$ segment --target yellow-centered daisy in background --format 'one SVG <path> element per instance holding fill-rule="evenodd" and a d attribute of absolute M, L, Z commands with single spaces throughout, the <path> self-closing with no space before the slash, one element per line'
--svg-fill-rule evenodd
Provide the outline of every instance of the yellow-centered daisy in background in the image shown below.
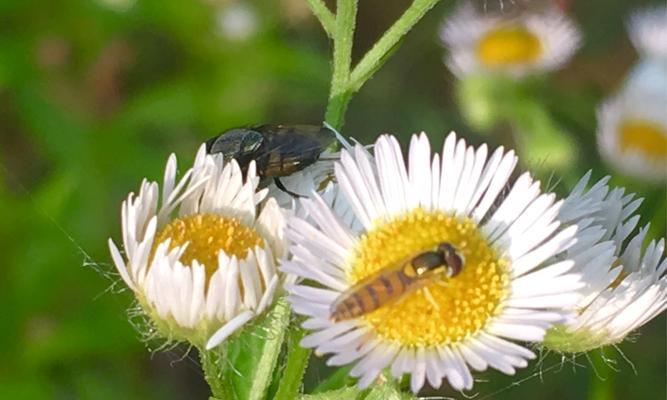
<path fill-rule="evenodd" d="M 661 93 L 657 91 L 644 92 L 638 88 L 627 88 L 602 104 L 598 111 L 598 118 L 597 139 L 600 152 L 607 163 L 626 174 L 641 179 L 658 182 L 663 182 L 667 176 L 667 113 L 664 109 L 667 105 L 667 92 Z"/>
<path fill-rule="evenodd" d="M 525 12 L 513 18 L 507 18 L 493 14 L 487 14 L 477 11 L 469 2 L 465 2 L 444 23 L 440 35 L 442 41 L 449 51 L 445 61 L 450 70 L 457 76 L 478 73 L 499 72 L 514 76 L 550 71 L 559 67 L 568 61 L 580 45 L 580 33 L 574 22 L 560 10 L 554 7 L 539 11 Z"/>
<path fill-rule="evenodd" d="M 501 195 L 518 160 L 513 152 L 499 148 L 489 156 L 487 146 L 471 147 L 451 133 L 447 138 L 441 154 L 432 155 L 426 134 L 412 137 L 407 168 L 399 144 L 393 136 L 383 135 L 376 141 L 372 157 L 361 145 L 343 152 L 335 172 L 343 200 L 333 211 L 320 195 L 300 201 L 308 214 L 308 218 L 290 217 L 286 233 L 292 242 L 292 259 L 282 262 L 281 269 L 302 278 L 303 282 L 286 286 L 294 311 L 307 317 L 303 327 L 315 331 L 301 341 L 302 346 L 315 348 L 317 353 L 331 353 L 330 365 L 356 364 L 350 374 L 360 378 L 360 387 L 368 386 L 386 366 L 395 377 L 411 373 L 411 388 L 415 393 L 427 382 L 438 388 L 445 377 L 457 391 L 473 387 L 471 369 L 481 371 L 491 367 L 510 375 L 527 364 L 535 353 L 511 341 L 540 341 L 551 324 L 565 321 L 566 311 L 579 301 L 580 276 L 569 272 L 574 262 L 565 260 L 543 266 L 545 261 L 569 248 L 575 241 L 576 225 L 557 231 L 560 225 L 556 218 L 561 205 L 552 194 L 542 194 L 538 183 L 525 173 L 514 182 L 506 195 Z M 363 279 L 444 242 L 452 244 L 464 261 L 459 274 L 430 281 L 425 288 L 409 293 L 402 299 L 355 318 L 343 319 L 332 318 L 332 306 L 341 295 Z M 341 207 L 349 203 L 355 222 Z"/>
<path fill-rule="evenodd" d="M 667 6 L 647 8 L 637 11 L 629 18 L 628 25 L 629 35 L 641 58 L 632 69 L 618 93 L 603 103 L 598 110 L 598 124 L 597 139 L 601 154 L 607 163 L 624 173 L 640 179 L 657 182 L 664 182 L 667 176 Z"/>
<path fill-rule="evenodd" d="M 590 176 L 589 172 L 579 182 L 564 203 L 559 216 L 564 223 L 579 225 L 578 242 L 567 251 L 567 257 L 575 261 L 575 271 L 580 272 L 586 285 L 581 290 L 583 297 L 575 307 L 576 317 L 564 324 L 558 324 L 549 330 L 543 343 L 547 349 L 570 353 L 584 352 L 600 347 L 619 343 L 629 334 L 665 310 L 667 306 L 667 261 L 664 255 L 665 243 L 664 238 L 657 242 L 652 240 L 643 251 L 642 246 L 649 227 L 645 227 L 633 235 L 640 216 L 634 214 L 642 201 L 620 188 L 610 189 L 606 184 L 610 177 L 605 178 L 586 190 Z"/>
<path fill-rule="evenodd" d="M 215 347 L 227 337 L 263 311 L 272 303 L 280 279 L 276 266 L 276 259 L 285 255 L 286 245 L 283 238 L 284 212 L 272 198 L 266 201 L 258 212 L 268 190 L 256 191 L 259 180 L 252 163 L 245 178 L 235 160 L 225 163 L 221 155 L 207 155 L 203 145 L 198 151 L 193 167 L 185 172 L 180 180 L 176 179 L 176 159 L 173 154 L 167 162 L 161 194 L 157 183 L 144 180 L 136 197 L 132 192 L 122 204 L 122 233 L 124 257 L 113 242 L 109 240 L 111 255 L 122 278 L 135 295 L 141 307 L 150 318 L 160 335 L 170 340 L 187 341 L 201 348 Z"/>

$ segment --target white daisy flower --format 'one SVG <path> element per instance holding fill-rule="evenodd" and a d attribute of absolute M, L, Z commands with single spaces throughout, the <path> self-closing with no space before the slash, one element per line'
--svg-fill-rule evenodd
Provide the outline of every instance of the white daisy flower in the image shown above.
<path fill-rule="evenodd" d="M 590 172 L 582 178 L 564 204 L 559 215 L 565 224 L 579 224 L 578 242 L 567 251 L 567 256 L 575 261 L 575 270 L 581 273 L 586 285 L 581 291 L 583 297 L 576 307 L 577 317 L 564 324 L 557 325 L 549 330 L 543 344 L 548 349 L 569 353 L 584 352 L 603 346 L 618 344 L 630 333 L 664 311 L 667 306 L 667 279 L 664 274 L 667 267 L 667 261 L 664 256 L 664 238 L 658 242 L 651 241 L 643 253 L 642 246 L 648 227 L 643 227 L 637 235 L 631 236 L 639 220 L 639 215 L 633 215 L 643 199 L 635 199 L 633 194 L 626 194 L 622 188 L 609 189 L 606 184 L 610 177 L 602 179 L 589 190 L 585 192 L 590 176 Z"/>
<path fill-rule="evenodd" d="M 581 36 L 579 30 L 573 21 L 558 8 L 549 8 L 541 12 L 524 13 L 515 18 L 505 18 L 494 15 L 477 12 L 472 5 L 466 2 L 445 21 L 440 36 L 443 43 L 449 50 L 449 54 L 445 61 L 452 72 L 459 77 L 473 73 L 498 72 L 506 73 L 512 76 L 522 76 L 528 73 L 544 72 L 556 69 L 569 60 L 579 47 Z"/>
<path fill-rule="evenodd" d="M 310 218 L 290 217 L 286 234 L 292 241 L 292 259 L 281 263 L 281 269 L 305 279 L 301 283 L 286 286 L 294 311 L 308 317 L 303 326 L 314 331 L 302 340 L 302 346 L 315 348 L 318 353 L 333 353 L 327 364 L 340 365 L 356 362 L 350 373 L 360 378 L 360 387 L 368 386 L 383 368 L 390 366 L 393 376 L 411 373 L 411 389 L 416 393 L 427 381 L 434 387 L 439 387 L 444 377 L 456 390 L 469 389 L 474 384 L 470 369 L 481 371 L 490 366 L 507 374 L 525 366 L 534 353 L 511 340 L 540 341 L 548 327 L 566 317 L 563 311 L 579 301 L 580 275 L 569 273 L 574 263 L 568 259 L 536 270 L 546 260 L 570 247 L 575 241 L 576 225 L 554 233 L 559 226 L 556 216 L 561 205 L 552 194 L 540 194 L 539 184 L 526 173 L 520 177 L 503 200 L 499 199 L 517 162 L 514 152 L 499 148 L 489 158 L 486 145 L 472 148 L 452 133 L 446 139 L 442 154 L 432 155 L 426 134 L 412 137 L 407 168 L 400 147 L 395 137 L 384 135 L 376 141 L 373 158 L 361 145 L 342 152 L 341 161 L 336 164 L 336 175 L 343 200 L 333 211 L 319 194 L 301 201 Z M 332 318 L 332 307 L 343 294 L 362 280 L 429 249 L 443 242 L 453 244 L 464 260 L 461 272 L 453 277 L 429 280 L 423 289 L 410 292 L 399 300 L 352 318 Z M 346 204 L 351 208 L 355 221 L 346 218 L 340 204 Z M 366 292 L 366 304 L 379 298 Z M 384 295 L 394 293 L 385 287 Z"/>
<path fill-rule="evenodd" d="M 659 6 L 647 7 L 634 12 L 628 20 L 627 27 L 631 41 L 641 56 L 651 58 L 655 57 L 664 59 L 667 58 L 667 8 L 664 4 Z"/>
<path fill-rule="evenodd" d="M 284 213 L 273 199 L 266 200 L 260 213 L 257 206 L 264 200 L 267 190 L 256 191 L 259 180 L 253 163 L 249 166 L 245 181 L 236 160 L 224 164 L 222 155 L 208 156 L 203 145 L 198 151 L 193 168 L 187 171 L 180 180 L 176 180 L 176 157 L 172 154 L 167 162 L 161 196 L 157 182 L 143 181 L 137 197 L 132 192 L 122 204 L 122 226 L 124 257 L 110 238 L 109 245 L 114 262 L 121 276 L 160 332 L 169 339 L 186 340 L 200 347 L 213 348 L 254 317 L 261 313 L 271 304 L 280 279 L 276 266 L 276 259 L 285 255 L 286 245 L 283 235 Z"/>
<path fill-rule="evenodd" d="M 652 181 L 664 181 L 667 176 L 667 114 L 664 109 L 667 102 L 667 92 L 659 93 L 658 91 L 645 93 L 635 88 L 623 91 L 603 104 L 598 110 L 598 119 L 597 140 L 600 152 L 606 162 L 628 175 Z"/>

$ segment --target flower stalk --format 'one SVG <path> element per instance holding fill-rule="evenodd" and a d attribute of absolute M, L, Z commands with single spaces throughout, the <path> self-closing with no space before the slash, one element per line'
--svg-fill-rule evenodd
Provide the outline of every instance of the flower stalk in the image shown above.
<path fill-rule="evenodd" d="M 356 22 L 357 6 L 357 0 L 338 0 L 335 28 L 333 39 L 333 67 L 331 85 L 328 104 L 325 116 L 325 120 L 335 128 L 339 130 L 342 126 L 345 112 L 352 94 L 348 85 L 350 73 L 354 31 Z"/>
<path fill-rule="evenodd" d="M 345 113 L 349 102 L 353 96 L 374 73 L 383 65 L 398 45 L 400 41 L 421 19 L 421 18 L 441 0 L 414 0 L 410 6 L 368 51 L 354 68 L 350 67 L 357 10 L 357 0 L 338 0 L 335 16 L 327 9 L 323 2 L 316 0 L 307 0 L 312 11 L 320 21 L 325 31 L 333 41 L 333 70 L 328 104 L 324 119 L 337 130 L 343 126 Z M 331 23 L 332 16 L 336 23 Z"/>
<path fill-rule="evenodd" d="M 335 15 L 330 11 L 326 5 L 323 0 L 306 0 L 307 3 L 314 15 L 319 21 L 326 33 L 329 38 L 333 38 L 336 21 Z"/>

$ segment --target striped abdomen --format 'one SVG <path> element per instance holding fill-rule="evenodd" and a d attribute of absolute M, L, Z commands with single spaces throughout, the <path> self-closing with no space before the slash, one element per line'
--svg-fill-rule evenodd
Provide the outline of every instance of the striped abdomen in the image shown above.
<path fill-rule="evenodd" d="M 395 267 L 384 269 L 364 279 L 338 297 L 333 303 L 330 310 L 330 318 L 334 321 L 340 321 L 359 317 L 397 300 L 409 293 L 426 285 L 434 278 L 450 278 L 459 274 L 463 267 L 463 259 L 454 246 L 448 242 L 440 242 L 435 250 L 422 252 Z"/>
<path fill-rule="evenodd" d="M 331 307 L 330 318 L 334 321 L 338 321 L 356 318 L 373 311 L 387 304 L 394 302 L 417 287 L 421 287 L 420 280 L 415 277 L 410 277 L 405 273 L 403 267 L 398 269 L 384 270 L 363 280 L 359 283 L 339 296 L 334 302 Z"/>

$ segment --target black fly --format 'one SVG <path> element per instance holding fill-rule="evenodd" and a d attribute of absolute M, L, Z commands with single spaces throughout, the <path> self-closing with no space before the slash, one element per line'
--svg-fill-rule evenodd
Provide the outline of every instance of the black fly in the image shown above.
<path fill-rule="evenodd" d="M 311 125 L 267 125 L 246 128 L 232 128 L 206 141 L 206 149 L 209 154 L 221 153 L 227 158 L 234 158 L 238 163 L 244 175 L 251 161 L 255 161 L 259 177 L 263 180 L 272 179 L 279 189 L 295 197 L 303 197 L 290 191 L 282 184 L 279 178 L 290 175 L 307 167 L 318 161 L 321 153 L 336 141 L 336 133 L 327 127 Z"/>

